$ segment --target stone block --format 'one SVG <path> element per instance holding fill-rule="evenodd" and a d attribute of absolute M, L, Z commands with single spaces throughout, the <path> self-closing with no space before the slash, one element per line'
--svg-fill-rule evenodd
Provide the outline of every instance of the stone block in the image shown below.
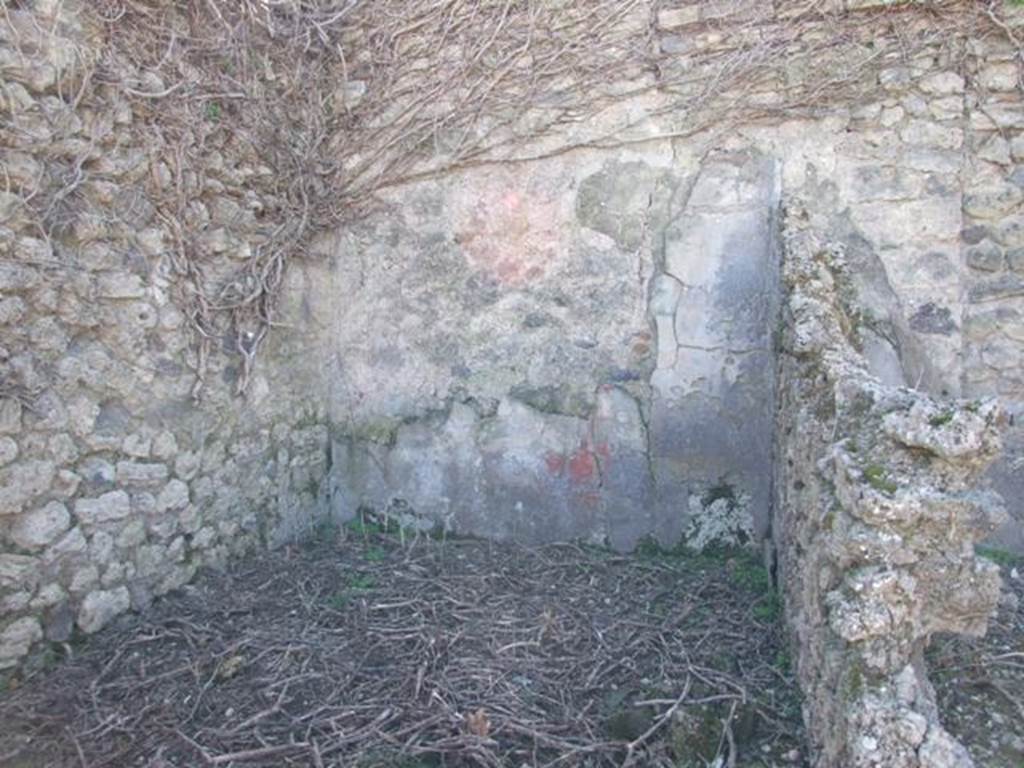
<path fill-rule="evenodd" d="M 1024 247 L 1009 250 L 1006 255 L 1008 264 L 1011 270 L 1018 273 L 1024 273 Z"/>
<path fill-rule="evenodd" d="M 968 300 L 974 304 L 995 300 L 1014 298 L 1024 296 L 1024 277 L 1018 274 L 1004 274 L 997 277 L 975 283 L 968 291 Z"/>
<path fill-rule="evenodd" d="M 899 130 L 900 139 L 907 144 L 932 147 L 951 150 L 959 149 L 963 143 L 963 130 L 959 127 L 942 124 L 926 120 L 916 119 L 910 121 Z"/>
<path fill-rule="evenodd" d="M 75 503 L 74 510 L 75 516 L 81 524 L 91 526 L 103 523 L 126 518 L 131 514 L 130 498 L 124 490 L 116 490 L 104 494 L 97 498 L 78 499 Z"/>
<path fill-rule="evenodd" d="M 950 71 L 929 74 L 920 79 L 917 84 L 920 90 L 931 95 L 945 96 L 964 93 L 965 81 L 958 73 Z"/>
<path fill-rule="evenodd" d="M 139 275 L 123 272 L 114 272 L 99 276 L 97 283 L 97 296 L 101 298 L 120 299 L 140 298 L 146 296 L 146 287 Z"/>
<path fill-rule="evenodd" d="M 0 516 L 20 513 L 27 503 L 50 490 L 56 471 L 56 465 L 51 461 L 22 461 L 9 466 L 0 472 Z"/>
<path fill-rule="evenodd" d="M 919 333 L 948 336 L 953 334 L 957 328 L 951 312 L 948 308 L 938 306 L 931 301 L 920 306 L 909 319 L 910 328 Z"/>
<path fill-rule="evenodd" d="M 1010 143 L 999 135 L 993 135 L 984 142 L 978 149 L 976 155 L 981 159 L 1001 165 L 1011 165 Z"/>
<path fill-rule="evenodd" d="M 174 434 L 168 431 L 163 431 L 154 438 L 152 444 L 152 454 L 154 458 L 163 461 L 169 461 L 175 458 L 178 453 L 178 445 Z"/>
<path fill-rule="evenodd" d="M 100 590 L 89 593 L 83 601 L 78 613 L 77 622 L 80 629 L 88 635 L 97 632 L 113 618 L 129 609 L 131 604 L 130 594 L 127 588 L 123 586 L 112 590 Z"/>
<path fill-rule="evenodd" d="M 11 398 L 0 398 L 0 435 L 15 435 L 20 433 L 22 424 L 22 405 L 18 400 Z"/>
<path fill-rule="evenodd" d="M 1000 92 L 1012 92 L 1017 90 L 1020 85 L 1020 73 L 1018 63 L 1008 61 L 992 63 L 982 67 L 976 76 L 978 84 L 987 91 Z"/>
<path fill-rule="evenodd" d="M 16 296 L 11 296 L 0 299 L 0 325 L 11 325 L 19 322 L 24 316 L 26 312 L 26 304 L 22 299 Z"/>
<path fill-rule="evenodd" d="M 32 556 L 13 554 L 0 554 L 0 592 L 9 592 L 21 589 L 35 589 L 38 579 L 39 559 Z"/>
<path fill-rule="evenodd" d="M 145 459 L 150 457 L 151 447 L 152 442 L 151 438 L 137 434 L 131 434 L 126 436 L 122 442 L 121 448 L 122 452 L 132 457 Z"/>
<path fill-rule="evenodd" d="M 996 219 L 1011 213 L 1024 199 L 1024 191 L 1010 183 L 999 186 L 995 186 L 965 195 L 963 203 L 963 210 L 965 214 L 981 219 Z"/>
<path fill-rule="evenodd" d="M 172 479 L 161 491 L 158 496 L 156 502 L 156 513 L 161 514 L 182 509 L 189 503 L 189 489 L 187 484 L 179 479 Z"/>
<path fill-rule="evenodd" d="M 663 29 L 674 29 L 680 27 L 697 23 L 701 20 L 701 9 L 699 3 L 687 6 L 673 9 L 665 9 L 658 12 L 657 17 L 658 26 Z"/>
<path fill-rule="evenodd" d="M 1024 216 L 1016 215 L 1000 219 L 994 229 L 993 239 L 1005 247 L 1010 248 L 1024 247 Z"/>
<path fill-rule="evenodd" d="M 161 463 L 148 463 L 128 461 L 119 461 L 116 468 L 117 483 L 130 487 L 152 487 L 160 485 L 167 480 L 169 474 L 167 466 Z"/>
<path fill-rule="evenodd" d="M 30 617 L 26 617 L 17 620 L 6 626 L 0 633 L 0 669 L 6 669 L 12 667 L 31 650 L 32 645 L 43 638 L 42 627 L 37 619 Z"/>
<path fill-rule="evenodd" d="M 967 252 L 967 264 L 973 269 L 982 271 L 993 272 L 1001 270 L 1004 264 L 1003 253 L 1001 249 L 993 243 L 987 241 L 983 243 L 971 248 Z"/>
<path fill-rule="evenodd" d="M 1010 142 L 1010 149 L 1011 157 L 1014 162 L 1024 162 L 1024 133 L 1013 137 Z"/>
<path fill-rule="evenodd" d="M 11 540 L 18 546 L 30 551 L 42 549 L 54 541 L 69 528 L 71 520 L 70 514 L 64 504 L 54 501 L 41 508 L 15 518 L 8 533 Z"/>
<path fill-rule="evenodd" d="M 11 437 L 0 437 L 0 467 L 6 466 L 15 460 L 19 453 L 18 445 Z"/>

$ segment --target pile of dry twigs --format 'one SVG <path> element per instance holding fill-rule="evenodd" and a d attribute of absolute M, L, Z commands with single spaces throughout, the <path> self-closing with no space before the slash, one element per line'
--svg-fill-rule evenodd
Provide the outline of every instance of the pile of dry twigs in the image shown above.
<path fill-rule="evenodd" d="M 366 530 L 342 540 L 247 560 L 231 573 L 208 573 L 197 585 L 162 600 L 146 616 L 123 619 L 51 663 L 0 699 L 0 763 L 29 766 L 397 766 L 718 766 L 791 764 L 799 759 L 799 707 L 766 574 L 750 557 L 626 556 L 569 545 L 533 549 L 467 540 L 405 542 Z"/>

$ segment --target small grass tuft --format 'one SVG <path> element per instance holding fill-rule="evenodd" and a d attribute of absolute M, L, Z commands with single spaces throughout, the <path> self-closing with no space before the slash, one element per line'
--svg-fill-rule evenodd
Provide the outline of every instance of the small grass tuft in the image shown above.
<path fill-rule="evenodd" d="M 984 546 L 979 546 L 975 548 L 976 554 L 1004 567 L 1013 567 L 1018 565 L 1024 563 L 1024 556 L 1000 548 Z"/>
<path fill-rule="evenodd" d="M 888 494 L 894 494 L 898 489 L 898 485 L 891 479 L 887 470 L 879 464 L 873 464 L 864 468 L 863 473 L 865 480 L 875 489 Z"/>

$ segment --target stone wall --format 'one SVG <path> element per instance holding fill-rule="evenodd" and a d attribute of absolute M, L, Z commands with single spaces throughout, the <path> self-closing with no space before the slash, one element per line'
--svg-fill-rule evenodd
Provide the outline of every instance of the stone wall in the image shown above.
<path fill-rule="evenodd" d="M 870 372 L 886 384 L 911 386 L 939 398 L 999 394 L 1012 417 L 1022 396 L 1012 374 L 1002 375 L 995 366 L 1017 367 L 1013 274 L 1007 257 L 1002 276 L 977 271 L 976 246 L 984 231 L 1012 229 L 1020 205 L 1009 154 L 1001 166 L 986 159 L 997 132 L 976 138 L 977 110 L 1002 122 L 999 131 L 1011 135 L 1020 91 L 994 90 L 993 72 L 1004 70 L 1010 44 L 992 34 L 951 48 L 945 41 L 909 59 L 896 49 L 879 57 L 870 90 L 858 103 L 809 119 L 768 119 L 682 138 L 658 139 L 677 127 L 648 100 L 646 119 L 633 118 L 629 131 L 656 138 L 605 151 L 582 149 L 536 161 L 468 170 L 387 191 L 388 208 L 324 245 L 347 263 L 332 289 L 346 305 L 329 389 L 335 437 L 334 510 L 345 518 L 361 507 L 410 509 L 457 530 L 534 540 L 577 535 L 628 547 L 649 533 L 666 545 L 759 538 L 768 531 L 773 344 L 779 328 L 774 301 L 779 258 L 775 217 L 782 194 L 809 200 L 830 238 L 845 245 L 849 265 L 847 290 L 860 296 L 860 344 Z M 1016 433 L 1009 427 L 1007 456 L 992 472 L 1005 492 L 1014 480 Z M 993 539 L 1003 546 L 1018 546 L 1021 527 L 1014 519 Z M 992 335 L 988 366 L 977 364 L 979 327 Z M 613 413 L 622 426 L 610 444 L 600 413 Z M 973 221 L 982 197 L 993 202 L 985 227 Z M 994 298 L 977 299 L 986 280 L 1005 287 Z M 982 82 L 999 111 L 977 103 Z M 621 479 L 603 477 L 619 465 L 630 469 Z M 1016 519 L 1020 494 L 1007 492 Z M 643 500 L 622 511 L 622 497 Z"/>
<path fill-rule="evenodd" d="M 860 348 L 861 309 L 855 293 L 845 292 L 850 267 L 844 247 L 821 237 L 823 221 L 793 201 L 786 212 L 784 273 L 786 327 L 780 360 L 775 522 L 779 581 L 785 595 L 785 612 L 793 637 L 814 766 L 906 768 L 973 765 L 967 751 L 942 729 L 922 656 L 932 633 L 983 634 L 999 595 L 999 568 L 993 563 L 975 559 L 973 544 L 1006 518 L 999 495 L 975 490 L 979 475 L 999 452 L 1000 411 L 994 400 L 934 400 L 917 391 L 885 385 L 868 373 Z"/>
<path fill-rule="evenodd" d="M 242 140 L 217 101 L 191 124 L 167 124 L 153 105 L 175 86 L 111 46 L 66 3 L 39 0 L 8 9 L 0 26 L 0 536 L 0 667 L 15 665 L 38 639 L 65 640 L 74 625 L 90 633 L 119 612 L 187 581 L 199 566 L 303 534 L 325 513 L 344 520 L 369 507 L 413 524 L 534 542 L 579 537 L 627 549 L 649 534 L 668 546 L 757 541 L 770 534 L 779 283 L 778 208 L 787 195 L 805 197 L 829 239 L 846 247 L 848 291 L 858 295 L 860 340 L 869 371 L 888 385 L 910 385 L 938 397 L 999 394 L 1013 415 L 1021 402 L 1017 220 L 1022 197 L 1017 133 L 1024 127 L 1013 43 L 1021 12 L 1004 8 L 1001 29 L 969 4 L 943 3 L 948 18 L 983 27 L 948 34 L 914 4 L 838 2 L 822 16 L 800 3 L 641 3 L 615 22 L 655 53 L 632 64 L 592 114 L 548 124 L 548 105 L 514 105 L 522 120 L 495 130 L 495 150 L 459 164 L 440 140 L 406 176 L 413 180 L 379 189 L 342 228 L 321 232 L 307 256 L 291 258 L 270 334 L 255 359 L 247 329 L 201 321 L 201 303 L 246 293 L 284 204 L 276 172 Z M 724 79 L 711 95 L 703 73 L 749 56 L 751 39 L 781 34 L 785 53 L 753 81 Z M 358 106 L 374 101 L 371 80 L 350 82 L 332 108 L 366 136 L 377 136 L 385 113 L 360 124 Z M 843 94 L 806 103 L 792 94 L 814 69 Z M 851 24 L 824 59 L 812 52 L 840 16 Z M 1012 452 L 996 480 L 1013 483 Z"/>
<path fill-rule="evenodd" d="M 94 65 L 91 34 L 56 5 L 52 17 L 10 7 L 0 28 L 0 175 L 4 180 L 0 194 L 0 670 L 16 664 L 38 640 L 67 641 L 74 629 L 94 633 L 120 611 L 144 609 L 154 597 L 187 583 L 202 565 L 222 565 L 230 555 L 284 541 L 310 526 L 317 515 L 328 456 L 326 415 L 316 348 L 323 334 L 317 302 L 318 269 L 294 265 L 282 299 L 281 319 L 246 398 L 232 396 L 239 360 L 216 351 L 209 358 L 202 400 L 193 398 L 198 361 L 175 262 L 178 235 L 161 215 L 162 189 L 175 182 L 167 160 L 174 155 L 150 123 L 145 100 L 128 100 L 111 88 L 80 92 L 83 68 Z M 260 171 L 250 158 L 201 166 L 204 182 L 189 198 L 197 236 L 211 241 L 203 267 L 212 273 L 234 263 L 260 235 L 250 213 L 265 203 L 245 180 Z M 227 335 L 217 335 L 212 344 L 227 344 Z"/>

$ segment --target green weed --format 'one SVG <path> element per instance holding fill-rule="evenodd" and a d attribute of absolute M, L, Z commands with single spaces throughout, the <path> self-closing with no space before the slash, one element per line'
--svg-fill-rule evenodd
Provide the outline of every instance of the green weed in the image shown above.
<path fill-rule="evenodd" d="M 975 548 L 977 554 L 1001 566 L 1008 567 L 1012 567 L 1024 562 L 1024 556 L 999 548 L 983 546 L 979 546 Z"/>
<path fill-rule="evenodd" d="M 864 468 L 863 473 L 865 480 L 875 489 L 891 495 L 898 490 L 897 484 L 890 479 L 889 474 L 883 466 L 875 464 Z"/>

